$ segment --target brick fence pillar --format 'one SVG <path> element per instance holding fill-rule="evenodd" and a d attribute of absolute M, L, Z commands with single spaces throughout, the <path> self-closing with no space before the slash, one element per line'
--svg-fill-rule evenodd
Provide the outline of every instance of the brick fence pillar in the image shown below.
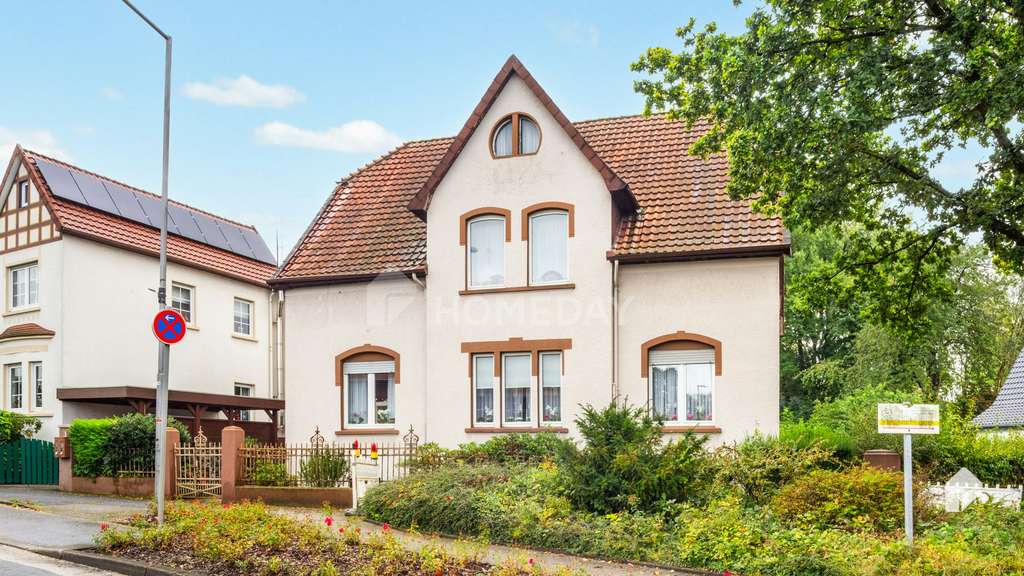
<path fill-rule="evenodd" d="M 244 445 L 245 439 L 245 433 L 243 429 L 237 426 L 228 426 L 221 431 L 221 468 L 222 502 L 229 503 L 237 500 L 235 488 L 240 476 L 241 466 L 239 451 Z"/>
<path fill-rule="evenodd" d="M 164 492 L 165 498 L 172 498 L 175 496 L 176 472 L 177 459 L 175 455 L 176 449 L 180 443 L 180 434 L 178 430 L 168 426 L 166 429 L 165 444 L 166 450 L 162 469 L 164 476 Z"/>

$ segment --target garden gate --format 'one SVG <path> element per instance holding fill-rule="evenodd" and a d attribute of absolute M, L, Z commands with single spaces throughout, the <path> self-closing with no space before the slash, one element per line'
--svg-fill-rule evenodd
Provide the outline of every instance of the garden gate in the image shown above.
<path fill-rule="evenodd" d="M 0 445 L 0 484 L 58 484 L 58 465 L 53 443 L 37 439 L 23 439 Z"/>
<path fill-rule="evenodd" d="M 176 476 L 175 493 L 178 498 L 198 498 L 221 497 L 221 445 L 214 443 L 210 444 L 200 428 L 191 445 L 179 445 L 175 447 Z"/>

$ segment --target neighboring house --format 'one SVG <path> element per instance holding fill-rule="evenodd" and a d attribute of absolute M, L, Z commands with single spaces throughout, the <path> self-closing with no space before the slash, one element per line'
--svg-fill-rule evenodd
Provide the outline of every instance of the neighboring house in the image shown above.
<path fill-rule="evenodd" d="M 973 420 L 976 425 L 988 432 L 1002 434 L 1017 430 L 1024 429 L 1024 350 L 1022 350 L 1010 370 L 1006 379 L 993 403 Z"/>
<path fill-rule="evenodd" d="M 665 420 L 666 433 L 692 431 L 711 435 L 713 443 L 737 440 L 755 431 L 777 433 L 779 418 L 779 334 L 781 329 L 783 256 L 789 252 L 788 236 L 779 219 L 754 214 L 749 203 L 727 197 L 728 164 L 724 154 L 702 159 L 688 154 L 688 147 L 708 128 L 637 115 L 571 123 L 514 55 L 504 65 L 456 137 L 409 142 L 341 180 L 271 283 L 284 293 L 286 387 L 289 405 L 288 441 L 304 441 L 316 426 L 346 442 L 356 435 L 395 440 L 413 426 L 421 439 L 451 445 L 508 432 L 548 430 L 573 434 L 581 405 L 605 406 L 616 396 L 647 407 Z"/>
<path fill-rule="evenodd" d="M 160 197 L 19 147 L 14 152 L 0 186 L 0 288 L 4 298 L 0 353 L 2 408 L 39 417 L 44 425 L 39 437 L 50 439 L 76 418 L 104 416 L 129 411 L 152 411 L 158 347 L 150 325 L 157 308 Z M 218 411 L 237 421 L 245 408 L 260 409 L 263 434 L 269 434 L 270 416 L 261 409 L 279 410 L 284 403 L 273 399 L 271 372 L 272 321 L 268 278 L 275 272 L 274 257 L 254 229 L 172 201 L 168 237 L 168 300 L 190 323 L 185 339 L 171 349 L 171 413 L 181 418 L 214 417 Z M 214 422 L 205 429 L 218 435 L 222 422 Z M 236 394 L 254 397 L 247 400 L 235 399 Z"/>

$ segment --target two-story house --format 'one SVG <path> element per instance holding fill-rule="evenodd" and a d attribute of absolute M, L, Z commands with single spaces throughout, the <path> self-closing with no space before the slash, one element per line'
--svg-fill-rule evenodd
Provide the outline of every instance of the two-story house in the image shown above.
<path fill-rule="evenodd" d="M 158 348 L 151 324 L 157 305 L 160 197 L 20 147 L 15 150 L 0 186 L 0 292 L 3 298 L 0 337 L 0 366 L 2 377 L 0 408 L 38 416 L 44 425 L 38 437 L 50 439 L 77 417 L 98 417 L 131 411 L 152 412 Z M 171 350 L 171 414 L 191 423 L 207 418 L 262 421 L 261 435 L 271 434 L 271 418 L 284 403 L 273 399 L 271 366 L 272 326 L 271 291 L 266 282 L 275 270 L 275 260 L 256 229 L 171 201 L 168 242 L 168 301 L 188 320 L 187 336 Z M 204 425 L 207 432 L 217 434 L 222 424 Z"/>
<path fill-rule="evenodd" d="M 779 416 L 779 335 L 781 327 L 783 260 L 790 243 L 780 220 L 753 213 L 749 202 L 732 200 L 727 196 L 728 166 L 725 154 L 704 159 L 690 155 L 687 148 L 708 128 L 637 115 L 571 123 L 514 55 L 506 62 L 456 137 L 408 142 L 339 182 L 270 285 L 284 290 L 284 373 L 289 405 L 288 441 L 302 441 L 315 428 L 334 431 L 341 442 L 353 435 L 392 438 L 413 426 L 422 439 L 450 445 L 508 432 L 550 430 L 571 434 L 581 405 L 605 406 L 616 397 L 645 407 L 664 421 L 666 434 L 690 430 L 711 435 L 714 443 L 739 439 L 755 431 L 777 432 Z"/>

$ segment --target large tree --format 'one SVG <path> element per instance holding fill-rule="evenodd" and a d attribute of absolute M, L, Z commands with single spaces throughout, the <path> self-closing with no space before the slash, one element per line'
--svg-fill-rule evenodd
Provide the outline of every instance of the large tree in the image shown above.
<path fill-rule="evenodd" d="M 693 20 L 678 31 L 682 49 L 651 48 L 633 67 L 646 75 L 635 86 L 646 98 L 647 110 L 690 122 L 709 118 L 714 128 L 694 145 L 695 154 L 728 149 L 731 175 L 729 191 L 736 198 L 754 198 L 759 210 L 780 214 L 791 229 L 810 229 L 828 223 L 856 223 L 860 233 L 850 234 L 834 259 L 838 272 L 852 274 L 860 287 L 874 293 L 868 313 L 911 333 L 925 329 L 920 324 L 930 299 L 949 287 L 941 279 L 971 234 L 980 237 L 1000 264 L 1018 273 L 1024 272 L 1024 148 L 1020 120 L 1024 96 L 1024 0 L 769 0 L 746 20 L 746 32 L 735 36 L 718 32 L 714 24 L 696 32 Z M 967 145 L 985 151 L 972 184 L 957 188 L 944 184 L 936 169 L 947 152 Z"/>

